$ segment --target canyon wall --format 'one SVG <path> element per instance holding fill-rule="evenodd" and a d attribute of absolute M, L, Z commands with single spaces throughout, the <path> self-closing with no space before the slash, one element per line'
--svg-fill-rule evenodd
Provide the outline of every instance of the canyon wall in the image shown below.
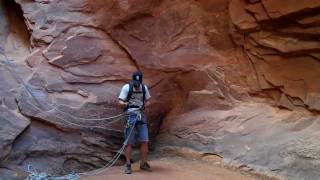
<path fill-rule="evenodd" d="M 290 1 L 262 0 L 251 1 L 239 0 L 231 0 L 227 10 L 230 18 L 229 32 L 236 47 L 242 50 L 240 61 L 248 66 L 244 68 L 246 87 L 245 92 L 249 97 L 243 100 L 236 98 L 231 98 L 232 106 L 228 109 L 221 109 L 207 105 L 220 101 L 212 99 L 212 94 L 206 89 L 201 90 L 202 96 L 197 92 L 190 92 L 187 100 L 184 104 L 186 109 L 199 103 L 203 106 L 185 112 L 180 115 L 166 118 L 160 138 L 163 143 L 162 147 L 169 144 L 168 149 L 176 149 L 170 142 L 174 142 L 180 147 L 190 147 L 201 152 L 203 157 L 213 154 L 223 157 L 226 163 L 242 168 L 288 179 L 318 179 L 319 175 L 317 170 L 319 166 L 318 159 L 319 145 L 318 141 L 319 117 L 319 80 L 320 76 L 319 61 L 319 13 L 320 1 L 304 1 L 294 2 Z M 226 87 L 233 87 L 235 83 L 227 81 Z M 227 58 L 233 55 L 223 55 Z"/>
<path fill-rule="evenodd" d="M 0 121 L 3 126 L 0 130 L 0 174 L 9 179 L 24 177 L 28 165 L 53 174 L 66 174 L 75 170 L 81 172 L 101 167 L 109 161 L 122 144 L 122 122 L 100 118 L 114 116 L 122 112 L 117 99 L 121 86 L 130 80 L 132 71 L 141 70 L 144 74 L 144 83 L 148 85 L 152 96 L 151 104 L 146 110 L 150 122 L 151 148 L 190 147 L 205 155 L 216 154 L 223 157 L 226 163 L 275 176 L 282 176 L 294 179 L 316 179 L 319 175 L 319 151 L 318 134 L 320 103 L 320 84 L 316 81 L 320 78 L 319 45 L 320 25 L 320 2 L 316 0 L 304 0 L 299 2 L 268 0 L 110 0 L 34 0 L 2 0 L 0 8 L 0 40 Z"/>

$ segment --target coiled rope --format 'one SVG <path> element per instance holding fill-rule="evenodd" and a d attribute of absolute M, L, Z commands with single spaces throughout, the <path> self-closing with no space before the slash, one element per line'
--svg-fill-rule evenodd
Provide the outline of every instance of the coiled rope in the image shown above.
<path fill-rule="evenodd" d="M 31 88 L 35 87 L 27 83 L 26 83 L 19 77 L 17 73 L 13 71 L 13 66 L 8 58 L 4 52 L 4 50 L 0 48 L 0 53 L 2 54 L 6 61 L 3 62 L 5 62 L 5 66 L 4 66 L 10 73 L 17 83 L 21 84 L 25 88 L 27 92 L 37 104 L 39 106 L 36 106 L 32 103 L 27 103 L 30 105 L 41 113 L 48 113 L 56 111 L 60 113 L 64 114 L 73 119 L 84 121 L 103 121 L 107 120 L 116 119 L 115 121 L 108 122 L 108 123 L 104 125 L 108 125 L 116 122 L 120 120 L 124 117 L 124 116 L 123 112 L 117 115 L 109 117 L 97 118 L 86 118 L 78 117 L 66 112 L 60 110 L 59 107 L 61 107 L 64 105 L 57 105 L 52 108 L 48 110 L 43 110 L 45 109 L 41 103 L 36 97 L 31 89 Z M 71 125 L 88 128 L 97 128 L 102 129 L 109 130 L 111 129 L 101 128 L 100 126 L 96 126 L 80 125 L 63 119 L 58 117 L 61 120 Z"/>
<path fill-rule="evenodd" d="M 42 172 L 37 172 L 37 171 L 33 169 L 31 165 L 28 166 L 28 171 L 29 175 L 27 178 L 27 180 L 78 180 L 82 177 L 86 176 L 90 176 L 97 175 L 108 170 L 108 169 L 114 165 L 121 156 L 127 145 L 129 139 L 135 127 L 136 122 L 140 120 L 141 120 L 142 116 L 140 110 L 137 110 L 136 114 L 137 116 L 136 120 L 134 122 L 130 127 L 130 130 L 128 136 L 125 140 L 122 147 L 118 150 L 117 154 L 104 166 L 103 167 L 92 171 L 81 173 L 73 173 L 62 176 L 52 176 L 49 174 Z"/>
<path fill-rule="evenodd" d="M 120 157 L 124 150 L 128 142 L 128 140 L 132 133 L 138 118 L 140 121 L 142 116 L 140 110 L 137 110 L 137 118 L 134 123 L 131 127 L 129 134 L 127 138 L 124 142 L 122 147 L 118 151 L 116 155 L 103 167 L 89 172 L 81 173 L 73 173 L 62 176 L 53 176 L 44 172 L 39 172 L 34 169 L 29 164 L 27 171 L 29 175 L 26 180 L 79 180 L 81 176 L 90 176 L 99 174 L 103 171 L 105 171 L 114 165 Z M 120 120 L 125 116 L 124 113 L 119 114 L 114 116 L 102 118 L 86 118 L 78 117 L 63 111 L 59 110 L 60 105 L 53 108 L 49 110 L 44 110 L 43 106 L 30 89 L 28 89 L 32 86 L 24 82 L 12 69 L 13 69 L 12 65 L 10 61 L 4 52 L 4 51 L 1 47 L 0 52 L 4 57 L 6 59 L 5 63 L 5 67 L 10 73 L 17 83 L 22 85 L 26 90 L 39 107 L 34 105 L 33 103 L 29 103 L 32 107 L 36 109 L 41 113 L 48 113 L 56 111 L 64 114 L 75 119 L 85 121 L 102 121 L 106 120 L 117 119 L 104 125 L 108 125 L 116 122 Z M 58 118 L 64 122 L 70 125 L 87 128 L 96 128 L 100 129 L 111 130 L 100 126 L 95 126 L 81 125 L 64 119 L 56 116 Z"/>
<path fill-rule="evenodd" d="M 56 108 L 51 109 L 47 111 L 43 111 L 36 106 L 34 104 L 30 103 L 31 106 L 36 109 L 42 113 L 54 113 L 54 111 L 56 111 L 61 113 L 71 118 L 72 119 L 86 121 L 86 122 L 91 121 L 103 121 L 112 119 L 116 119 L 114 120 L 103 124 L 106 125 L 104 126 L 110 125 L 119 121 L 123 119 L 123 118 L 127 116 L 123 113 L 111 117 L 105 118 L 89 119 L 77 117 L 63 111 L 59 110 Z M 93 128 L 106 130 L 113 131 L 112 129 L 103 127 L 102 126 L 86 125 L 79 124 L 72 122 L 60 117 L 55 114 L 54 118 L 55 117 L 67 124 L 70 125 L 82 128 Z"/>

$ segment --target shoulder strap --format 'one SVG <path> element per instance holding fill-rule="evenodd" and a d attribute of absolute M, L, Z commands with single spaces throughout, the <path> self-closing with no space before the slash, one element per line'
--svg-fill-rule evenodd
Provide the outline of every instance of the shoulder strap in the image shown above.
<path fill-rule="evenodd" d="M 126 101 L 129 101 L 132 95 L 133 91 L 133 84 L 131 81 L 129 84 L 129 90 Z M 142 88 L 143 98 L 143 104 L 145 100 L 146 90 L 145 85 L 143 84 L 141 84 Z"/>
<path fill-rule="evenodd" d="M 143 84 L 142 85 L 143 100 L 143 104 L 145 100 L 146 90 L 145 85 Z"/>
<path fill-rule="evenodd" d="M 129 84 L 129 89 L 128 94 L 126 100 L 127 101 L 129 101 L 133 92 L 133 84 L 131 81 Z"/>

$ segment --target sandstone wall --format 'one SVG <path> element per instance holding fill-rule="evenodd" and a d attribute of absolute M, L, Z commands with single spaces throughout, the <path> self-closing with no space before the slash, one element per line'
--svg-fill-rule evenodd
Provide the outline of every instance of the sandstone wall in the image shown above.
<path fill-rule="evenodd" d="M 247 67 L 243 69 L 248 89 L 245 90 L 250 96 L 239 103 L 238 99 L 234 100 L 230 109 L 219 109 L 208 106 L 206 102 L 219 101 L 213 99 L 210 93 L 199 99 L 194 99 L 195 93 L 189 94 L 190 100 L 184 105 L 197 104 L 194 102 L 202 102 L 204 106 L 186 112 L 179 116 L 168 117 L 160 137 L 163 146 L 170 149 L 175 148 L 171 142 L 176 142 L 176 146 L 183 147 L 187 146 L 202 152 L 202 157 L 212 154 L 221 155 L 227 163 L 246 169 L 265 173 L 274 176 L 281 176 L 287 179 L 318 179 L 319 175 L 317 170 L 319 166 L 317 162 L 318 142 L 317 130 L 319 126 L 319 86 L 318 79 L 320 78 L 319 63 L 319 1 L 301 1 L 297 2 L 289 1 L 257 0 L 255 1 L 233 0 L 229 2 L 228 11 L 230 18 L 230 34 L 235 44 L 244 51 L 240 62 L 244 63 L 248 60 Z M 229 83 L 229 87 L 233 87 L 233 83 Z"/>
<path fill-rule="evenodd" d="M 290 109 L 294 109 L 298 107 L 304 107 L 313 111 L 319 111 L 319 97 L 320 87 L 317 81 L 320 76 L 319 67 L 319 54 L 320 50 L 319 37 L 319 10 L 320 2 L 310 0 L 297 3 L 293 3 L 290 1 L 279 1 L 267 0 L 265 1 L 256 1 L 252 2 L 240 1 L 232 1 L 229 6 L 230 16 L 236 32 L 235 36 L 238 44 L 242 46 L 251 62 L 255 72 L 257 83 L 253 87 L 253 91 L 263 91 L 268 93 L 275 101 L 277 105 Z"/>
<path fill-rule="evenodd" d="M 194 148 L 204 153 L 212 153 L 221 155 L 231 164 L 240 166 L 245 165 L 255 170 L 274 175 L 281 175 L 296 178 L 317 176 L 316 170 L 311 165 L 317 166 L 317 113 L 320 109 L 319 99 L 320 87 L 316 79 L 320 77 L 319 56 L 319 1 L 308 0 L 298 3 L 287 1 L 263 0 L 248 1 L 242 0 L 197 0 L 71 0 L 67 1 L 55 0 L 12 0 L 1 1 L 0 12 L 1 33 L 0 80 L 0 121 L 6 125 L 0 131 L 0 145 L 5 151 L 0 152 L 1 163 L 6 169 L 0 169 L 8 177 L 31 164 L 40 170 L 62 175 L 75 170 L 84 171 L 100 167 L 109 160 L 122 143 L 122 122 L 110 124 L 110 121 L 90 121 L 84 120 L 113 116 L 123 111 L 117 106 L 117 96 L 122 85 L 129 81 L 133 71 L 140 70 L 144 72 L 145 82 L 149 87 L 153 98 L 147 112 L 150 122 L 152 144 L 154 148 L 155 137 L 160 133 L 159 142 L 164 146 L 177 144 Z"/>

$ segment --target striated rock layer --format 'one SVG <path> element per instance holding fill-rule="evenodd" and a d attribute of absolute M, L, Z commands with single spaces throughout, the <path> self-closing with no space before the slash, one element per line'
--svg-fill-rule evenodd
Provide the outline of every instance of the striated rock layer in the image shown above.
<path fill-rule="evenodd" d="M 245 72 L 247 87 L 246 91 L 250 97 L 244 100 L 235 99 L 231 98 L 232 105 L 227 108 L 217 108 L 216 103 L 223 104 L 212 97 L 214 93 L 205 89 L 190 92 L 184 107 L 185 111 L 180 115 L 167 117 L 160 137 L 162 144 L 172 146 L 174 141 L 179 146 L 188 146 L 203 152 L 204 157 L 207 154 L 217 154 L 223 157 L 227 163 L 250 170 L 261 172 L 274 176 L 280 176 L 290 179 L 318 179 L 319 158 L 317 154 L 319 150 L 318 138 L 319 104 L 320 87 L 318 81 L 320 77 L 319 45 L 319 19 L 320 1 L 300 1 L 302 2 L 263 0 L 259 1 L 231 0 L 227 9 L 230 16 L 230 33 L 236 46 L 244 51 L 240 63 L 248 62 Z M 233 82 L 225 86 L 234 87 Z M 222 92 L 227 93 L 223 88 Z"/>
<path fill-rule="evenodd" d="M 315 179 L 319 176 L 317 170 L 319 166 L 317 132 L 320 107 L 320 85 L 316 82 L 320 77 L 320 46 L 319 42 L 320 26 L 320 3 L 316 0 L 304 0 L 300 2 L 268 0 L 122 0 L 39 0 L 35 1 L 19 0 L 2 0 L 0 7 L 0 112 L 0 120 L 4 125 L 0 130 L 0 172 L 6 179 L 21 178 L 29 165 L 52 174 L 66 174 L 74 171 L 81 172 L 100 167 L 107 163 L 122 144 L 122 121 L 96 119 L 113 116 L 123 112 L 117 105 L 117 96 L 122 85 L 129 81 L 133 71 L 140 70 L 144 72 L 145 82 L 149 87 L 153 98 L 146 111 L 150 121 L 151 144 L 154 148 L 155 136 L 160 134 L 158 139 L 162 146 L 189 146 L 202 152 L 217 154 L 225 158 L 227 163 L 272 175 L 288 177 L 292 179 Z"/>

